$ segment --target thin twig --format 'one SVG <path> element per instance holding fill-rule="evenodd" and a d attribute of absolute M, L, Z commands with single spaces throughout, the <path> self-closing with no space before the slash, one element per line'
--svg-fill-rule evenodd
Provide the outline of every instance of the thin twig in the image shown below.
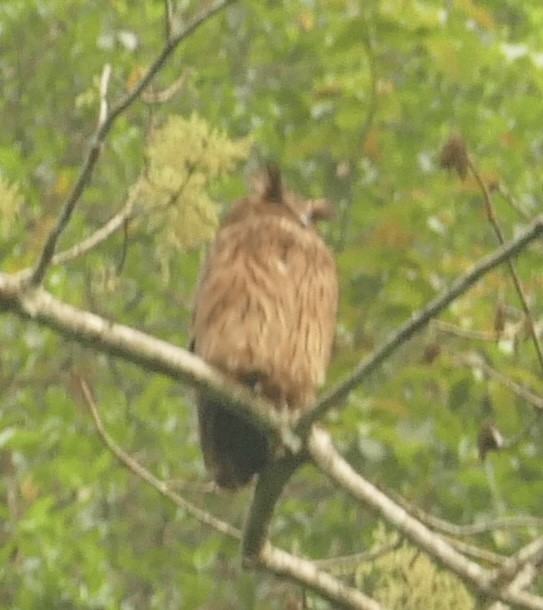
<path fill-rule="evenodd" d="M 101 418 L 98 408 L 86 381 L 79 374 L 77 378 L 85 401 L 90 410 L 100 437 L 106 446 L 115 456 L 119 462 L 137 476 L 148 483 L 164 496 L 202 523 L 211 527 L 221 533 L 235 539 L 241 539 L 241 532 L 229 524 L 215 517 L 209 513 L 197 507 L 177 493 L 172 491 L 166 483 L 156 477 L 122 449 L 112 438 L 107 431 Z"/>
<path fill-rule="evenodd" d="M 33 286 L 41 283 L 50 264 L 60 237 L 71 217 L 79 200 L 90 181 L 101 151 L 103 142 L 117 119 L 141 94 L 155 76 L 165 64 L 168 58 L 179 44 L 217 13 L 237 0 L 218 0 L 198 15 L 182 30 L 168 39 L 158 56 L 133 89 L 117 102 L 112 108 L 91 138 L 88 154 L 84 160 L 75 184 L 64 205 L 55 225 L 48 236 L 30 280 Z"/>
<path fill-rule="evenodd" d="M 419 507 L 409 502 L 403 497 L 393 491 L 380 486 L 381 491 L 383 491 L 405 510 L 411 515 L 435 531 L 456 537 L 461 537 L 478 535 L 499 530 L 511 531 L 515 529 L 524 528 L 534 528 L 543 529 L 543 518 L 530 516 L 520 516 L 504 517 L 497 519 L 482 520 L 476 523 L 466 524 L 456 524 L 430 514 Z"/>
<path fill-rule="evenodd" d="M 141 184 L 138 182 L 132 189 L 123 207 L 104 225 L 86 239 L 70 248 L 55 255 L 50 263 L 53 265 L 60 265 L 75 259 L 89 252 L 105 241 L 113 234 L 124 226 L 131 215 L 141 190 Z"/>
<path fill-rule="evenodd" d="M 462 328 L 448 322 L 441 320 L 432 320 L 432 328 L 434 328 L 438 331 L 443 333 L 461 338 L 472 340 L 476 340 L 493 343 L 496 343 L 496 331 L 491 332 L 467 329 Z"/>
<path fill-rule="evenodd" d="M 122 247 L 119 259 L 115 266 L 115 271 L 118 276 L 122 271 L 127 258 L 129 238 L 129 232 L 128 230 L 129 222 L 127 218 L 122 225 L 123 231 L 123 238 Z"/>
<path fill-rule="evenodd" d="M 107 92 L 110 78 L 112 70 L 110 64 L 105 64 L 100 81 L 99 93 L 100 95 L 100 107 L 98 121 L 98 129 L 106 121 L 108 112 Z"/>
<path fill-rule="evenodd" d="M 399 538 L 393 542 L 378 548 L 367 551 L 344 556 L 314 561 L 317 567 L 331 571 L 332 573 L 345 575 L 354 573 L 362 564 L 372 562 L 399 549 L 402 544 L 402 539 Z"/>
<path fill-rule="evenodd" d="M 148 104 L 160 104 L 165 103 L 173 98 L 183 88 L 192 72 L 193 71 L 187 70 L 170 85 L 164 89 L 159 91 L 150 90 L 142 92 L 142 101 Z"/>
<path fill-rule="evenodd" d="M 456 362 L 462 366 L 473 368 L 474 367 L 479 369 L 487 375 L 497 381 L 516 395 L 524 400 L 537 410 L 543 413 L 543 398 L 530 390 L 517 383 L 510 378 L 497 371 L 487 364 L 482 357 L 473 354 L 469 355 L 455 354 L 453 356 Z"/>
<path fill-rule="evenodd" d="M 450 536 L 444 536 L 444 539 L 448 541 L 454 548 L 466 556 L 479 560 L 491 565 L 499 566 L 503 564 L 506 558 L 503 556 L 485 549 Z"/>
<path fill-rule="evenodd" d="M 117 231 L 125 226 L 127 221 L 132 215 L 134 207 L 142 188 L 142 182 L 137 182 L 132 188 L 127 199 L 121 209 L 104 225 L 87 238 L 71 247 L 54 255 L 50 262 L 50 266 L 62 265 L 86 254 L 97 247 L 111 236 Z M 24 269 L 16 274 L 22 281 L 30 278 L 32 273 L 32 269 Z"/>
<path fill-rule="evenodd" d="M 365 144 L 374 124 L 378 108 L 378 95 L 377 88 L 378 78 L 375 54 L 371 33 L 367 31 L 362 33 L 360 40 L 365 52 L 365 57 L 368 63 L 369 80 L 368 91 L 368 100 L 362 105 L 365 116 L 363 124 L 357 137 L 359 141 L 357 150 L 363 150 Z M 354 200 L 352 193 L 349 193 L 347 200 L 341 211 L 341 215 L 339 219 L 339 237 L 337 247 L 339 251 L 343 250 L 351 224 L 352 211 Z M 351 185 L 355 183 L 355 176 L 351 176 L 350 181 Z M 358 166 L 354 162 L 353 167 Z"/>
<path fill-rule="evenodd" d="M 532 314 L 519 277 L 514 264 L 512 260 L 508 259 L 507 264 L 527 322 L 529 332 L 532 339 L 539 363 L 541 371 L 543 372 L 543 352 L 537 334 Z M 498 240 L 502 246 L 505 242 L 505 237 L 497 219 L 489 189 L 477 168 L 474 161 L 470 155 L 468 155 L 468 165 L 480 188 L 483 194 L 487 216 L 496 235 Z"/>
<path fill-rule="evenodd" d="M 172 34 L 173 15 L 173 11 L 172 0 L 164 0 L 164 18 L 165 36 L 166 40 L 169 40 Z"/>
<path fill-rule="evenodd" d="M 445 291 L 407 321 L 394 333 L 369 357 L 361 362 L 351 374 L 333 388 L 311 409 L 305 412 L 298 423 L 297 428 L 298 433 L 307 433 L 313 423 L 323 418 L 326 413 L 343 399 L 386 360 L 393 353 L 424 327 L 435 317 L 485 275 L 490 271 L 517 254 L 531 242 L 543 233 L 543 214 L 533 220 L 528 226 L 513 239 L 503 245 L 493 253 L 483 258 L 467 273 L 459 278 Z"/>
<path fill-rule="evenodd" d="M 497 191 L 509 204 L 525 221 L 529 221 L 532 215 L 520 204 L 509 190 L 500 182 L 497 187 Z"/>
<path fill-rule="evenodd" d="M 122 207 L 107 223 L 86 239 L 70 248 L 60 253 L 54 255 L 51 261 L 50 265 L 58 265 L 66 263 L 87 253 L 105 241 L 118 230 L 122 228 L 126 229 L 127 222 L 134 217 L 142 217 L 153 213 L 165 211 L 174 205 L 183 192 L 197 167 L 198 159 L 190 166 L 185 179 L 179 188 L 169 194 L 167 202 L 156 209 L 146 210 L 140 210 L 134 214 L 135 205 L 144 187 L 144 181 L 140 178 L 132 187 L 125 203 Z M 21 277 L 25 276 L 29 271 L 20 272 Z"/>

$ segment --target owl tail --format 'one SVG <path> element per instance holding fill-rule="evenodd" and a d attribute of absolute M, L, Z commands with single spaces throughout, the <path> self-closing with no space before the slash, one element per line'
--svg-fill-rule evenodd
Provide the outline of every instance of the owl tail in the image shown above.
<path fill-rule="evenodd" d="M 224 408 L 220 403 L 200 395 L 198 399 L 198 412 L 200 440 L 206 466 L 212 475 L 218 486 L 225 489 L 234 490 L 248 483 L 252 476 L 262 470 L 268 461 L 268 444 L 265 436 L 256 427 Z"/>

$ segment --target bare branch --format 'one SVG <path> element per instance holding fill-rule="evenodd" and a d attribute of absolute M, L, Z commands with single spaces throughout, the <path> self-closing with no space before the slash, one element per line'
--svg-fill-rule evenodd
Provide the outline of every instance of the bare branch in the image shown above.
<path fill-rule="evenodd" d="M 172 0 L 164 0 L 164 20 L 165 34 L 166 40 L 169 40 L 172 34 L 173 11 Z"/>
<path fill-rule="evenodd" d="M 329 574 L 320 571 L 308 560 L 296 557 L 273 547 L 268 543 L 263 543 L 258 562 L 252 563 L 253 567 L 263 568 L 277 575 L 287 576 L 293 581 L 301 584 L 319 594 L 333 603 L 355 610 L 383 610 L 379 604 L 356 590 L 346 586 Z M 98 432 L 106 447 L 112 452 L 122 465 L 154 488 L 162 495 L 184 510 L 203 524 L 211 527 L 220 533 L 236 539 L 241 539 L 241 532 L 229 524 L 204 511 L 170 489 L 169 485 L 156 477 L 116 444 L 106 430 L 95 401 L 85 380 L 78 376 L 79 384 L 86 403 L 92 415 Z M 285 485 L 280 474 L 280 489 Z"/>
<path fill-rule="evenodd" d="M 104 141 L 116 120 L 141 94 L 147 86 L 164 65 L 166 61 L 179 44 L 191 35 L 214 15 L 237 0 L 218 0 L 198 15 L 178 33 L 170 37 L 166 42 L 161 52 L 133 89 L 117 102 L 112 108 L 91 138 L 88 152 L 74 186 L 65 203 L 55 225 L 49 234 L 37 264 L 32 274 L 31 283 L 36 286 L 41 283 L 53 256 L 60 236 L 66 227 L 80 198 L 91 179 Z"/>
<path fill-rule="evenodd" d="M 173 98 L 183 88 L 192 72 L 190 70 L 186 70 L 170 85 L 161 91 L 147 90 L 142 93 L 142 100 L 148 104 L 160 104 L 165 103 Z"/>
<path fill-rule="evenodd" d="M 457 363 L 463 366 L 467 367 L 480 369 L 486 375 L 494 379 L 529 404 L 535 409 L 543 414 L 543 398 L 496 370 L 486 363 L 483 358 L 475 354 L 467 355 L 456 354 L 454 357 Z"/>
<path fill-rule="evenodd" d="M 275 505 L 288 480 L 304 459 L 300 456 L 287 456 L 273 462 L 266 470 L 259 475 L 244 529 L 242 545 L 242 562 L 245 567 L 251 567 L 258 564 L 262 550 L 267 539 Z"/>
<path fill-rule="evenodd" d="M 518 576 L 525 566 L 530 564 L 534 566 L 539 566 L 543 561 L 543 537 L 538 537 L 522 548 L 512 556 L 506 559 L 504 563 L 495 573 L 494 578 L 494 582 L 499 585 L 505 582 L 509 582 Z"/>
<path fill-rule="evenodd" d="M 376 487 L 364 479 L 357 473 L 351 467 L 335 449 L 328 434 L 317 428 L 313 428 L 308 439 L 308 449 L 315 465 L 341 487 L 349 492 L 356 498 L 380 513 L 386 520 L 420 548 L 426 551 L 459 574 L 479 583 L 484 582 L 488 575 L 479 565 L 469 561 L 442 539 L 413 517 L 404 509 L 393 501 Z"/>
<path fill-rule="evenodd" d="M 496 572 L 490 572 L 464 556 L 445 540 L 427 528 L 377 488 L 359 475 L 353 469 L 334 448 L 328 434 L 314 426 L 308 438 L 308 449 L 315 465 L 335 483 L 350 493 L 354 497 L 378 513 L 391 525 L 403 534 L 414 544 L 432 556 L 476 590 L 496 599 L 516 604 L 521 607 L 536 610 L 543 610 L 543 599 L 525 592 L 511 589 L 507 585 L 502 588 L 496 586 L 495 582 Z"/>
<path fill-rule="evenodd" d="M 0 309 L 9 310 L 24 318 L 28 318 L 54 330 L 65 337 L 73 339 L 94 349 L 117 356 L 150 370 L 169 376 L 174 379 L 188 382 L 225 402 L 226 406 L 252 422 L 277 441 L 295 452 L 300 448 L 301 443 L 291 431 L 286 417 L 276 412 L 275 408 L 263 398 L 256 396 L 246 387 L 233 381 L 227 376 L 211 367 L 199 358 L 189 352 L 129 327 L 114 323 L 94 314 L 79 309 L 57 300 L 41 287 L 29 288 L 21 279 L 0 273 Z"/>
<path fill-rule="evenodd" d="M 531 585 L 535 581 L 539 574 L 539 571 L 532 564 L 526 564 L 522 570 L 518 573 L 508 586 L 508 589 L 512 590 L 525 589 Z M 503 602 L 495 601 L 487 607 L 487 610 L 510 610 L 511 606 L 501 603 Z"/>
<path fill-rule="evenodd" d="M 230 537 L 237 539 L 241 539 L 241 532 L 229 524 L 215 517 L 209 513 L 199 508 L 169 488 L 168 484 L 156 477 L 133 458 L 119 447 L 106 430 L 91 392 L 85 380 L 78 375 L 78 381 L 84 398 L 94 420 L 98 432 L 106 447 L 113 453 L 120 463 L 137 476 L 145 481 L 153 487 L 161 494 L 202 523 L 211 527 L 217 531 Z"/>
<path fill-rule="evenodd" d="M 98 122 L 98 129 L 106 121 L 108 112 L 107 92 L 109 84 L 111 73 L 111 65 L 107 63 L 104 67 L 100 81 L 99 94 L 100 92 L 100 106 Z"/>
<path fill-rule="evenodd" d="M 211 392 L 215 391 L 225 400 L 229 395 L 232 409 L 253 420 L 256 425 L 267 429 L 294 452 L 299 450 L 300 442 L 280 415 L 263 399 L 254 397 L 248 389 L 233 382 L 204 364 L 196 357 L 182 350 L 127 327 L 112 323 L 88 312 L 75 308 L 57 300 L 41 288 L 25 289 L 24 278 L 0 274 L 0 309 L 7 309 L 37 321 L 68 337 L 74 338 L 98 350 L 105 351 L 177 379 L 182 379 Z M 304 414 L 298 423 L 297 429 L 305 433 L 312 422 L 324 416 L 326 412 L 379 366 L 382 362 L 448 305 L 491 270 L 508 258 L 516 254 L 543 232 L 543 215 L 538 217 L 522 232 L 491 255 L 484 258 L 470 271 L 455 282 L 448 291 L 435 299 L 390 337 L 371 357 L 359 364 L 354 373 L 329 392 L 315 407 Z"/>
<path fill-rule="evenodd" d="M 83 241 L 64 251 L 54 255 L 51 261 L 51 265 L 60 265 L 82 256 L 95 248 L 124 226 L 126 222 L 131 216 L 136 202 L 141 190 L 141 184 L 139 181 L 131 190 L 127 199 L 122 208 L 104 225 Z"/>
<path fill-rule="evenodd" d="M 533 317 L 519 277 L 514 264 L 512 260 L 507 260 L 507 264 L 512 278 L 515 289 L 519 297 L 539 363 L 541 371 L 543 371 L 543 353 L 535 327 Z M 488 219 L 500 244 L 505 244 L 505 237 L 497 219 L 489 189 L 477 168 L 474 161 L 470 155 L 468 155 L 468 165 L 482 192 Z"/>
<path fill-rule="evenodd" d="M 321 419 L 331 408 L 335 406 L 366 378 L 382 364 L 386 359 L 424 327 L 436 316 L 490 271 L 517 254 L 532 241 L 543 233 L 543 214 L 533 220 L 528 226 L 513 239 L 501 246 L 498 250 L 482 259 L 467 273 L 456 280 L 450 288 L 432 301 L 405 323 L 380 346 L 371 356 L 364 360 L 355 368 L 354 372 L 329 391 L 317 404 L 314 408 L 305 412 L 298 423 L 297 430 L 306 434 L 313 422 Z"/>
<path fill-rule="evenodd" d="M 317 567 L 328 570 L 334 573 L 350 574 L 356 571 L 361 564 L 368 563 L 376 560 L 400 548 L 403 539 L 399 538 L 393 542 L 385 545 L 381 547 L 364 552 L 339 557 L 335 557 L 327 559 L 317 560 L 314 562 Z"/>
<path fill-rule="evenodd" d="M 259 557 L 259 566 L 276 575 L 298 583 L 318 593 L 323 597 L 334 603 L 334 608 L 338 608 L 338 603 L 342 607 L 357 610 L 385 610 L 379 603 L 353 588 L 347 587 L 328 573 L 318 570 L 313 562 L 293 556 L 279 549 L 272 547 L 268 542 L 264 547 Z"/>

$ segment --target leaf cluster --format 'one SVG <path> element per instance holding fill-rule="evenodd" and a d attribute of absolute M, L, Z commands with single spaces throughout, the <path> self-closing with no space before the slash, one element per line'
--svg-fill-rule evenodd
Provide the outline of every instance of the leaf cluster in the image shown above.
<path fill-rule="evenodd" d="M 141 196 L 145 219 L 150 218 L 152 223 L 144 223 L 147 228 L 158 222 L 161 229 L 157 237 L 162 253 L 166 255 L 173 247 L 183 251 L 206 242 L 213 236 L 218 222 L 218 208 L 209 195 L 209 185 L 231 172 L 238 162 L 248 156 L 250 143 L 248 139 L 232 140 L 210 127 L 202 118 L 193 113 L 189 119 L 171 114 L 163 125 L 153 130 L 146 150 L 147 166 L 142 180 L 143 184 Z"/>

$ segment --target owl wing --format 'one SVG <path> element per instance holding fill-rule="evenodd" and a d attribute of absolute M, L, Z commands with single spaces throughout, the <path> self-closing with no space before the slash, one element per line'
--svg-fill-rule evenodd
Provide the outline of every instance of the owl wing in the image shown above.
<path fill-rule="evenodd" d="M 242 381 L 252 380 L 275 403 L 285 403 L 292 408 L 304 408 L 314 399 L 316 388 L 324 381 L 334 338 L 338 299 L 338 283 L 334 258 L 323 240 L 313 229 L 304 227 L 281 215 L 255 214 L 220 229 L 204 266 L 195 300 L 193 327 L 195 352 L 208 362 Z"/>

